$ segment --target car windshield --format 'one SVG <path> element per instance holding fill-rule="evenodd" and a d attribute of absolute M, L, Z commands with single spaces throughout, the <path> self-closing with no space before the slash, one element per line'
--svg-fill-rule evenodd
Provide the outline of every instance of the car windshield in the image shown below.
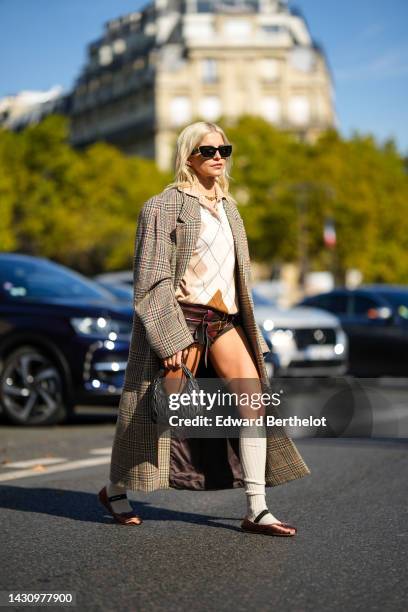
<path fill-rule="evenodd" d="M 408 292 L 385 292 L 379 294 L 388 301 L 402 317 L 408 319 Z"/>
<path fill-rule="evenodd" d="M 116 297 L 121 300 L 133 300 L 133 289 L 128 285 L 116 285 L 109 283 L 102 282 L 98 282 L 102 287 L 111 293 Z"/>
<path fill-rule="evenodd" d="M 276 305 L 274 301 L 268 298 L 253 290 L 252 293 L 253 300 L 254 304 L 254 306 L 274 306 Z"/>
<path fill-rule="evenodd" d="M 68 269 L 63 266 L 46 260 L 30 261 L 6 259 L 0 258 L 0 288 L 2 294 L 13 300 L 53 298 L 92 299 L 114 299 L 112 295 L 102 287 L 78 273 Z"/>

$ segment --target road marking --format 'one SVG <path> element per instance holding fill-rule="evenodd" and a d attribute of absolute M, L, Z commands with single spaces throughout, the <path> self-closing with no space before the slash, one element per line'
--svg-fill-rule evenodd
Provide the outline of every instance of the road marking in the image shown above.
<path fill-rule="evenodd" d="M 112 450 L 112 446 L 109 447 L 101 448 L 90 449 L 89 454 L 98 455 L 105 455 L 109 454 L 110 455 Z"/>
<path fill-rule="evenodd" d="M 67 462 L 63 464 L 46 467 L 40 472 L 34 470 L 36 469 L 17 470 L 13 472 L 5 474 L 0 474 L 0 482 L 10 481 L 13 480 L 31 477 L 35 477 L 47 475 L 54 473 L 75 470 L 83 468 L 106 464 L 110 463 L 110 457 L 100 457 L 96 458 L 86 459 Z"/>
<path fill-rule="evenodd" d="M 13 462 L 3 464 L 4 467 L 9 468 L 26 468 L 33 467 L 37 465 L 47 465 L 60 463 L 68 460 L 63 458 L 40 457 L 40 458 L 29 460 Z"/>

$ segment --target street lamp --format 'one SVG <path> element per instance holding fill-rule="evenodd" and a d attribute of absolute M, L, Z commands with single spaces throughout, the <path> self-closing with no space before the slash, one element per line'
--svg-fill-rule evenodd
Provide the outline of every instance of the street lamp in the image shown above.
<path fill-rule="evenodd" d="M 295 192 L 296 207 L 298 219 L 298 255 L 299 277 L 299 284 L 303 293 L 305 289 L 306 279 L 309 270 L 308 233 L 307 219 L 308 215 L 308 205 L 310 193 L 315 192 L 319 189 L 325 191 L 328 197 L 333 200 L 335 196 L 335 190 L 330 184 L 319 181 L 302 181 L 304 182 L 294 183 L 289 186 L 289 189 Z M 333 249 L 331 261 L 332 274 L 335 276 L 335 252 Z M 330 217 L 331 226 L 334 232 L 334 218 Z"/>

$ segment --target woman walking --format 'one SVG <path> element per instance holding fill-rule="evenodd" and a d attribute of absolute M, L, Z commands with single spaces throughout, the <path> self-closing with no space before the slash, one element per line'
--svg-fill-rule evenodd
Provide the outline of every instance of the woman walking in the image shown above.
<path fill-rule="evenodd" d="M 152 422 L 149 386 L 160 368 L 165 367 L 165 381 L 179 381 L 183 375 L 182 362 L 196 375 L 200 366 L 228 383 L 229 389 L 239 394 L 261 392 L 269 387 L 263 354 L 270 352 L 255 321 L 250 290 L 250 262 L 245 229 L 235 202 L 229 194 L 229 176 L 232 148 L 223 130 L 214 123 L 196 122 L 186 127 L 179 135 L 176 149 L 175 182 L 145 203 L 139 216 L 135 245 L 134 268 L 134 312 L 131 343 L 116 426 L 109 480 L 99 493 L 100 500 L 117 522 L 127 525 L 139 525 L 143 521 L 133 510 L 127 498 L 127 489 L 149 491 L 165 488 L 183 488 L 201 490 L 244 487 L 248 511 L 241 524 L 242 530 L 268 535 L 293 536 L 298 530 L 274 516 L 266 504 L 265 486 L 276 486 L 311 473 L 291 439 L 277 426 L 270 435 L 264 426 L 240 427 L 239 439 L 175 439 L 169 430 L 162 431 Z M 254 409 L 239 405 L 240 416 L 264 416 L 265 408 Z"/>

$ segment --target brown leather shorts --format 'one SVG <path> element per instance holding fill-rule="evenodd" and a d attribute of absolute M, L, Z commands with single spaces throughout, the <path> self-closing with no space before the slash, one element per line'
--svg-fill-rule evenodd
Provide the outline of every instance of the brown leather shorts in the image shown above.
<path fill-rule="evenodd" d="M 208 349 L 219 336 L 241 323 L 239 313 L 233 314 L 228 314 L 207 306 L 196 304 L 190 304 L 179 302 L 181 307 L 187 324 L 194 338 L 195 342 L 205 346 L 205 364 L 207 368 L 207 357 Z"/>

